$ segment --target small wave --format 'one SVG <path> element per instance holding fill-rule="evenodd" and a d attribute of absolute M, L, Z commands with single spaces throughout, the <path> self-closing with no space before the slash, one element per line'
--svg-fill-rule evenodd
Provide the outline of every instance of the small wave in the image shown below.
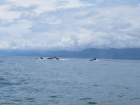
<path fill-rule="evenodd" d="M 26 98 L 26 100 L 34 100 L 34 98 Z"/>
<path fill-rule="evenodd" d="M 88 102 L 88 104 L 98 104 L 95 102 Z"/>
<path fill-rule="evenodd" d="M 0 61 L 1 64 L 3 61 Z"/>
<path fill-rule="evenodd" d="M 0 82 L 0 88 L 3 87 L 11 85 L 14 85 L 12 83 L 8 82 L 3 81 L 5 82 Z"/>
<path fill-rule="evenodd" d="M 70 60 L 68 59 L 59 59 L 62 60 Z"/>
<path fill-rule="evenodd" d="M 6 80 L 4 78 L 0 77 L 0 80 Z"/>
<path fill-rule="evenodd" d="M 82 100 L 89 100 L 93 98 L 81 98 L 83 99 L 79 99 Z"/>
<path fill-rule="evenodd" d="M 57 96 L 50 96 L 50 98 L 57 98 Z"/>

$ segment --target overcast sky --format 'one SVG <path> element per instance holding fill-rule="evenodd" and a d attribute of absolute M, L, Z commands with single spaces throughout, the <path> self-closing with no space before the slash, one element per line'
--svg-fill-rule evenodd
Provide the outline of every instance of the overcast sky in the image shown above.
<path fill-rule="evenodd" d="M 0 49 L 26 49 L 49 50 L 79 50 L 87 48 L 140 48 L 140 1 L 136 0 L 0 0 Z"/>

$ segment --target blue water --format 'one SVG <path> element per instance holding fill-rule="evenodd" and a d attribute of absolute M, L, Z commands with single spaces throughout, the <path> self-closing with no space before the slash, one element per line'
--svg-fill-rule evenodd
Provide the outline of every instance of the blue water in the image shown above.
<path fill-rule="evenodd" d="M 88 61 L 91 59 L 82 59 L 72 58 L 57 60 L 39 59 L 35 59 L 32 57 L 8 57 L 0 56 L 0 105 L 140 105 L 140 61 L 134 60 L 111 60 L 99 59 L 99 61 Z"/>

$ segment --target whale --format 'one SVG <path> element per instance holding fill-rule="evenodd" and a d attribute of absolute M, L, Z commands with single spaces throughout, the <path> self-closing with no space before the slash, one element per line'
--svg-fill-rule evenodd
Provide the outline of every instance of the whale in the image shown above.
<path fill-rule="evenodd" d="M 96 61 L 98 59 L 95 58 L 93 59 L 89 60 L 91 61 Z"/>
<path fill-rule="evenodd" d="M 37 59 L 45 59 L 42 57 L 38 57 L 40 58 L 34 58 Z"/>
<path fill-rule="evenodd" d="M 47 58 L 51 60 L 52 59 L 57 60 L 61 60 L 59 58 L 55 57 L 49 57 L 51 58 Z"/>

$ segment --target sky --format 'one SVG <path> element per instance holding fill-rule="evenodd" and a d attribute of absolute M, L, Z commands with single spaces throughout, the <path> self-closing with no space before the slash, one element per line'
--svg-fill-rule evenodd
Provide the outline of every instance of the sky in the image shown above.
<path fill-rule="evenodd" d="M 0 0 L 0 50 L 10 49 L 41 50 L 80 50 L 88 48 L 140 48 L 140 0 Z"/>

